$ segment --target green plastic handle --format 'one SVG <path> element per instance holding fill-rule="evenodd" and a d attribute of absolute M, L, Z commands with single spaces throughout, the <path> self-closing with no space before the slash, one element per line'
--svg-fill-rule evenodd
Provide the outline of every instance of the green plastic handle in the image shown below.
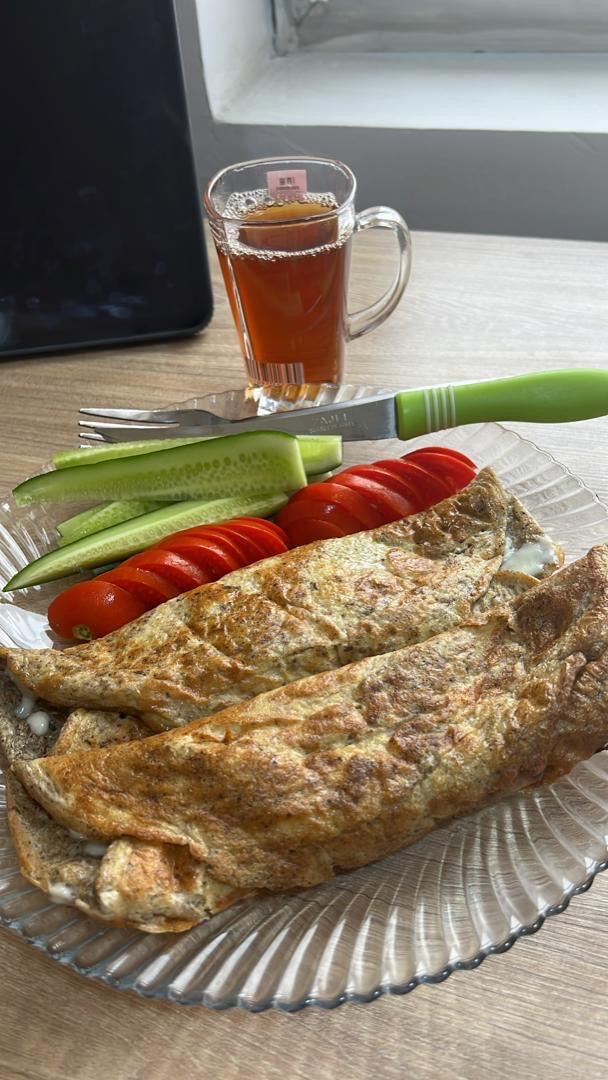
<path fill-rule="evenodd" d="M 395 400 L 399 438 L 405 439 L 460 425 L 483 422 L 507 420 L 547 423 L 578 421 L 608 414 L 608 369 L 569 369 L 530 374 L 499 379 L 410 390 L 396 393 Z"/>

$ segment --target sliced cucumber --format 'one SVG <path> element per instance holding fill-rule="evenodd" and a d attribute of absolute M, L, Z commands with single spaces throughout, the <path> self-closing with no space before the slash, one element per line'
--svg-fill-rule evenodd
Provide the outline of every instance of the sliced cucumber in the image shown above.
<path fill-rule="evenodd" d="M 286 433 L 273 431 L 258 431 L 220 437 L 162 451 L 42 473 L 23 482 L 12 492 L 19 506 L 46 501 L 71 501 L 97 498 L 104 500 L 131 499 L 157 499 L 177 502 L 189 499 L 205 500 L 297 490 L 307 484 L 297 438 Z"/>
<path fill-rule="evenodd" d="M 111 443 L 88 447 L 69 449 L 57 452 L 53 456 L 53 464 L 59 469 L 144 454 L 183 446 L 207 440 L 199 437 L 184 437 L 169 439 L 151 439 L 120 443 Z M 297 438 L 306 474 L 309 475 L 334 469 L 342 464 L 342 440 L 340 436 L 331 435 L 313 436 L 298 435 Z"/>
<path fill-rule="evenodd" d="M 342 437 L 333 435 L 315 436 L 301 435 L 297 437 L 307 477 L 308 476 L 333 470 L 342 465 Z"/>
<path fill-rule="evenodd" d="M 161 508 L 166 503 L 149 500 L 123 500 L 95 506 L 73 516 L 58 524 L 57 529 L 60 535 L 59 546 L 65 545 L 90 534 Z"/>
<path fill-rule="evenodd" d="M 58 524 L 57 529 L 60 535 L 57 546 L 62 546 L 111 526 L 140 516 L 167 505 L 177 505 L 147 500 L 124 500 L 116 502 L 107 503 L 92 507 Z M 307 479 L 309 484 L 325 481 L 335 474 L 330 470 L 322 473 L 309 475 Z"/>
<path fill-rule="evenodd" d="M 96 567 L 122 559 L 142 550 L 178 530 L 226 520 L 236 516 L 249 516 L 268 517 L 278 512 L 288 501 L 287 494 L 276 494 L 227 498 L 210 501 L 192 501 L 168 505 L 160 509 L 114 526 L 43 555 L 16 574 L 6 585 L 3 591 L 10 591 L 43 583 L 67 576 L 81 569 Z"/>
<path fill-rule="evenodd" d="M 189 445 L 197 442 L 206 441 L 199 437 L 152 439 L 133 441 L 121 443 L 104 443 L 89 447 L 83 447 L 63 450 L 55 453 L 52 459 L 55 468 L 60 469 L 127 457 Z"/>

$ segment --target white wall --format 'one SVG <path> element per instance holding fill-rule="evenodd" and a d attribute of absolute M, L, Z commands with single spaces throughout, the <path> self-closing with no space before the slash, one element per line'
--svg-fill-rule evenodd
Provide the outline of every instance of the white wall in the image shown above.
<path fill-rule="evenodd" d="M 197 165 L 202 185 L 215 170 L 231 162 L 259 156 L 297 153 L 339 157 L 352 166 L 359 180 L 358 207 L 385 202 L 403 212 L 412 228 L 600 240 L 608 240 L 608 135 L 564 132 L 409 130 L 361 127 L 326 127 L 319 116 L 319 126 L 247 125 L 215 122 L 211 115 L 202 73 L 194 0 L 177 0 Z M 229 7 L 229 0 L 224 0 L 223 19 Z"/>

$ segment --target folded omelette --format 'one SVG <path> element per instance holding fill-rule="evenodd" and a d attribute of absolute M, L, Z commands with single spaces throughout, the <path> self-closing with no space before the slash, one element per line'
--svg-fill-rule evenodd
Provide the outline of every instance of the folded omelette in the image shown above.
<path fill-rule="evenodd" d="M 121 745 L 14 763 L 13 772 L 32 798 L 58 823 L 85 836 L 186 849 L 194 864 L 230 889 L 278 891 L 327 881 L 336 873 L 365 865 L 412 843 L 445 822 L 529 786 L 553 781 L 608 741 L 608 548 L 604 546 L 520 596 L 511 604 L 419 643 L 300 680 L 176 730 Z"/>
<path fill-rule="evenodd" d="M 427 511 L 377 529 L 302 547 L 242 569 L 168 602 L 104 638 L 64 650 L 7 650 L 8 671 L 26 688 L 47 702 L 66 707 L 121 710 L 139 717 L 153 730 L 163 730 L 210 714 L 309 675 L 338 668 L 354 660 L 389 651 L 426 638 L 461 622 L 477 607 L 490 606 L 502 595 L 530 585 L 530 576 L 499 572 L 505 556 L 515 571 L 527 565 L 517 558 L 517 551 L 532 552 L 530 572 L 535 579 L 555 570 L 563 557 L 517 500 L 507 494 L 491 469 L 484 469 L 464 490 Z"/>
<path fill-rule="evenodd" d="M 6 775 L 6 796 L 9 822 L 22 874 L 57 902 L 76 906 L 87 915 L 150 932 L 181 932 L 227 907 L 248 894 L 220 883 L 182 847 L 125 840 L 108 843 L 101 838 L 88 838 L 58 824 L 29 796 L 13 774 Z M 46 737 L 48 753 L 65 755 L 85 749 L 115 745 L 143 737 L 146 732 L 142 723 L 121 714 L 75 710 L 59 728 L 54 716 Z"/>

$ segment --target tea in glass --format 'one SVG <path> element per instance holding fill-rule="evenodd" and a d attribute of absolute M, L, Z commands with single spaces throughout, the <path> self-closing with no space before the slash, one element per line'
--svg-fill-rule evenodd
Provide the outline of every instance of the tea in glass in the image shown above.
<path fill-rule="evenodd" d="M 343 378 L 346 342 L 379 324 L 393 309 L 404 290 L 409 272 L 410 250 L 408 228 L 396 212 L 382 207 L 358 216 L 354 209 L 355 178 L 348 168 L 337 162 L 311 159 L 269 160 L 241 164 L 222 171 L 208 185 L 205 201 L 224 279 L 250 382 L 254 385 L 339 383 Z M 348 315 L 347 300 L 352 235 L 355 230 L 380 223 L 374 215 L 389 215 L 380 224 L 393 228 L 400 240 L 400 269 L 393 287 L 381 301 L 355 316 Z"/>

